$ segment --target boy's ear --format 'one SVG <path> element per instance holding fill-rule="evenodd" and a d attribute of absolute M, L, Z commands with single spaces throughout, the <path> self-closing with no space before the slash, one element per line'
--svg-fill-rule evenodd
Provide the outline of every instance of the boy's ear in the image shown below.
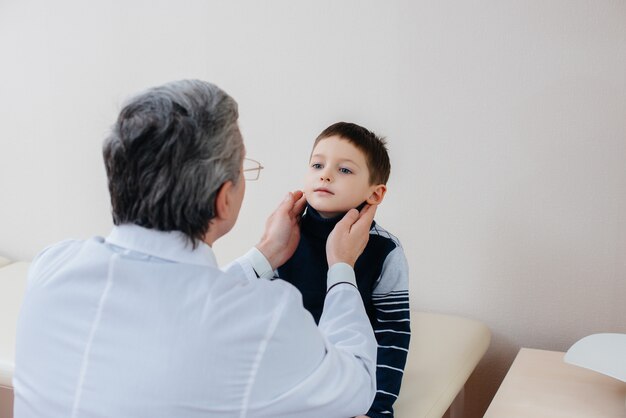
<path fill-rule="evenodd" d="M 380 184 L 375 186 L 374 186 L 373 190 L 371 194 L 366 201 L 367 203 L 368 204 L 373 205 L 377 205 L 381 203 L 382 202 L 385 195 L 387 189 L 385 184 Z"/>

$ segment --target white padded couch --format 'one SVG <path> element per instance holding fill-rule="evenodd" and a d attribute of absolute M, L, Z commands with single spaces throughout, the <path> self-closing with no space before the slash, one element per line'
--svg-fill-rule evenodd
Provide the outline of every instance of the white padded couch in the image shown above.
<path fill-rule="evenodd" d="M 462 390 L 466 381 L 486 351 L 490 341 L 490 332 L 484 324 L 476 321 L 455 316 L 412 311 L 412 336 L 410 350 L 401 391 L 395 407 L 397 418 L 439 418 L 445 415 L 456 417 L 462 415 L 462 396 L 457 396 Z M 13 262 L 0 256 L 0 418 L 12 418 L 13 391 L 12 384 L 16 322 L 26 285 L 26 276 L 29 263 L 23 262 Z"/>

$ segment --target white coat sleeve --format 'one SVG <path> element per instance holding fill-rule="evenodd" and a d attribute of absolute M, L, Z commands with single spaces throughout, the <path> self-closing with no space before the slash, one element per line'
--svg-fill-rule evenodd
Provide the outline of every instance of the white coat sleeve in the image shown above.
<path fill-rule="evenodd" d="M 328 271 L 328 292 L 318 327 L 311 316 L 303 307 L 300 293 L 293 286 L 280 280 L 269 283 L 274 291 L 283 291 L 283 296 L 276 312 L 277 319 L 264 351 L 260 355 L 259 365 L 248 399 L 248 414 L 255 417 L 344 418 L 366 413 L 376 393 L 376 341 L 356 286 L 353 269 L 345 264 L 336 264 Z"/>
<path fill-rule="evenodd" d="M 253 247 L 244 255 L 222 268 L 222 271 L 235 275 L 242 275 L 250 279 L 264 278 L 269 279 L 273 277 L 273 271 L 269 262 L 261 252 L 255 247 Z"/>

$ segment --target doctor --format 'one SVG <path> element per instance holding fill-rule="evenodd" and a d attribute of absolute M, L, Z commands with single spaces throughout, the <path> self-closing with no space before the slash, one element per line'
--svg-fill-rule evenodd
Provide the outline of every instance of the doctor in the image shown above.
<path fill-rule="evenodd" d="M 287 417 L 344 418 L 365 413 L 375 395 L 376 342 L 355 283 L 353 265 L 367 242 L 375 208 L 349 212 L 328 238 L 327 253 L 329 264 L 327 294 L 319 327 L 303 307 L 298 290 L 281 280 L 271 280 L 275 269 L 291 257 L 299 241 L 297 222 L 306 202 L 301 192 L 290 193 L 268 220 L 262 239 L 247 254 L 220 271 L 210 246 L 234 226 L 245 192 L 244 145 L 237 123 L 237 103 L 215 85 L 200 81 L 180 81 L 157 87 L 136 96 L 123 108 L 103 148 L 115 227 L 107 238 L 60 242 L 44 250 L 32 263 L 27 290 L 18 325 L 14 381 L 16 418 L 33 417 Z"/>

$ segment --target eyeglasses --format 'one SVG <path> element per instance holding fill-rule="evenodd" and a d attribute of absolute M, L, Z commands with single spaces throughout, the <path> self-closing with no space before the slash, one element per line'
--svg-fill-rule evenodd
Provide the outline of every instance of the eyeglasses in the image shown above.
<path fill-rule="evenodd" d="M 260 171 L 264 168 L 261 163 L 253 159 L 245 158 L 243 165 L 243 169 L 244 179 L 247 181 L 254 181 L 258 179 L 260 174 Z"/>

